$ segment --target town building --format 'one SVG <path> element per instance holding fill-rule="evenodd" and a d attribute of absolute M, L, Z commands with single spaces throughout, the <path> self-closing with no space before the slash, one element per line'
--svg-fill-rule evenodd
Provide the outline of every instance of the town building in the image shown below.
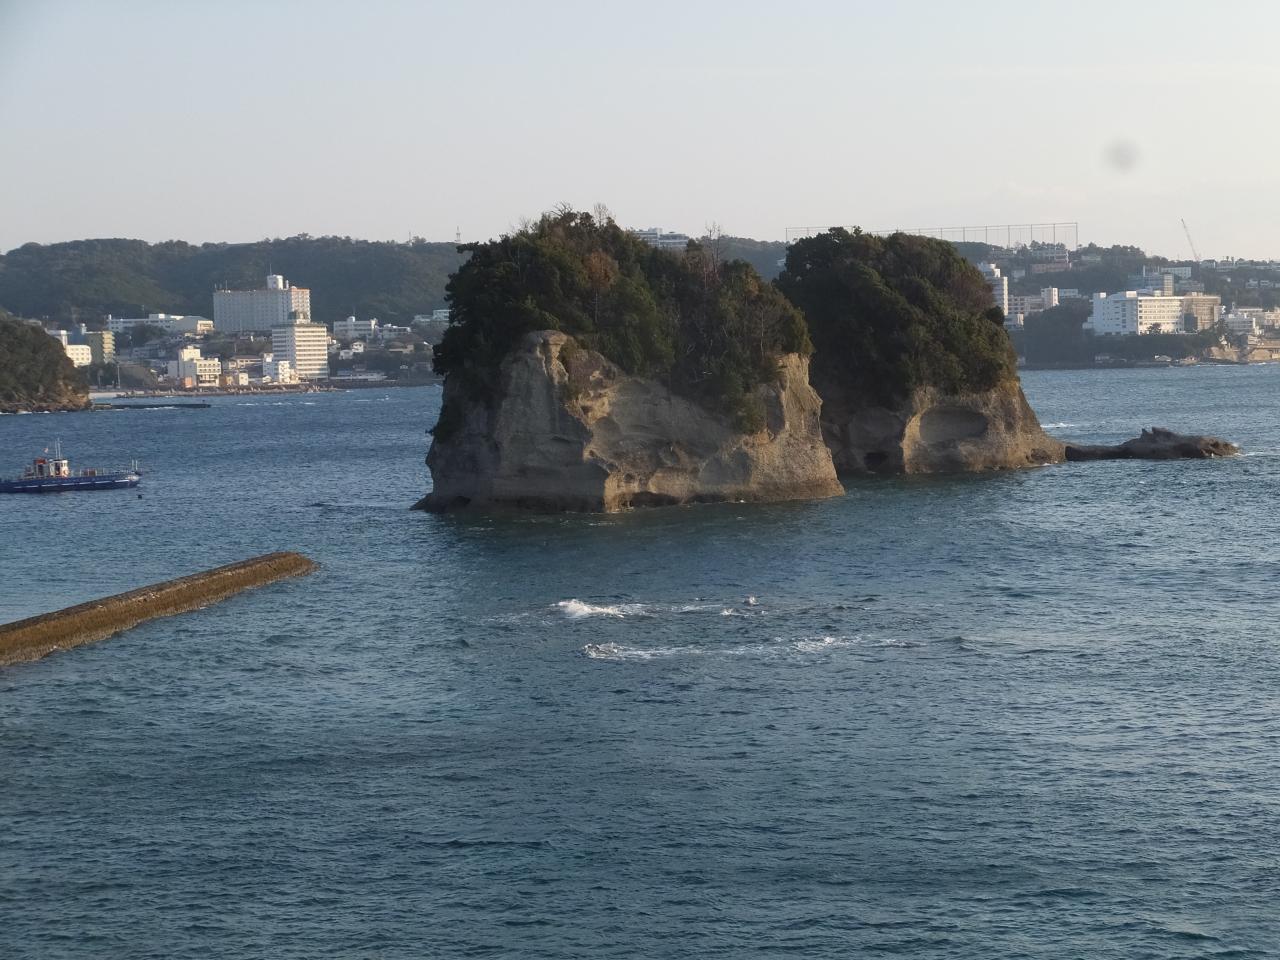
<path fill-rule="evenodd" d="M 1182 333 L 1206 330 L 1215 326 L 1221 317 L 1221 298 L 1215 295 L 1191 294 L 1184 296 L 1167 296 L 1161 293 L 1147 293 L 1132 290 L 1110 295 L 1101 292 L 1093 295 L 1091 317 L 1085 322 L 1085 329 L 1100 335 L 1143 335 L 1155 333 Z"/>
<path fill-rule="evenodd" d="M 1245 313 L 1238 311 L 1234 311 L 1223 316 L 1223 323 L 1231 334 L 1254 336 L 1260 332 L 1260 326 L 1257 316 L 1251 313 Z"/>
<path fill-rule="evenodd" d="M 377 318 L 372 318 L 365 320 L 358 320 L 352 315 L 343 320 L 335 322 L 333 326 L 333 334 L 336 339 L 351 340 L 361 337 L 368 338 L 375 336 L 379 325 Z"/>
<path fill-rule="evenodd" d="M 1169 273 L 1148 273 L 1145 267 L 1143 273 L 1129 276 L 1127 282 L 1128 287 L 1141 294 L 1152 295 L 1173 296 L 1175 291 L 1175 277 Z"/>
<path fill-rule="evenodd" d="M 327 327 L 309 322 L 305 315 L 295 314 L 290 322 L 271 328 L 273 354 L 288 361 L 300 380 L 323 379 L 329 377 L 328 348 L 330 335 Z"/>
<path fill-rule="evenodd" d="M 1009 312 L 1008 278 L 1002 276 L 1000 268 L 993 264 L 988 263 L 977 265 L 992 292 L 993 302 L 1006 316 Z"/>
<path fill-rule="evenodd" d="M 109 330 L 105 331 L 89 331 L 84 334 L 84 340 L 90 348 L 93 363 L 103 364 L 115 362 L 115 334 Z"/>
<path fill-rule="evenodd" d="M 298 375 L 296 370 L 292 365 L 289 360 L 282 358 L 277 359 L 273 353 L 268 353 L 261 356 L 262 378 L 263 382 L 269 382 L 283 384 L 298 382 Z"/>
<path fill-rule="evenodd" d="M 274 274 L 267 277 L 265 288 L 256 290 L 237 290 L 223 289 L 214 291 L 214 326 L 219 332 L 232 333 L 263 332 L 288 323 L 291 317 L 300 316 L 310 317 L 310 289 L 290 286 L 283 276 Z"/>
<path fill-rule="evenodd" d="M 1202 293 L 1190 293 L 1181 297 L 1183 307 L 1182 312 L 1186 322 L 1186 326 L 1194 331 L 1200 331 L 1213 328 L 1221 319 L 1222 309 L 1221 298 L 1216 295 L 1206 295 Z"/>
<path fill-rule="evenodd" d="M 660 228 L 652 228 L 630 230 L 629 233 L 634 237 L 652 246 L 664 249 L 685 250 L 691 238 L 686 234 L 665 232 Z"/>
<path fill-rule="evenodd" d="M 1007 313 L 1011 316 L 1020 315 L 1024 317 L 1050 309 L 1059 305 L 1059 291 L 1057 287 L 1041 288 L 1040 293 L 1035 295 L 1010 295 Z"/>
<path fill-rule="evenodd" d="M 1155 333 L 1184 333 L 1182 306 L 1182 298 L 1158 295 L 1146 296 L 1133 290 L 1117 294 L 1095 293 L 1092 299 L 1092 311 L 1083 328 L 1101 336 L 1120 335 L 1147 335 Z"/>
<path fill-rule="evenodd" d="M 88 367 L 92 362 L 92 352 L 90 346 L 86 344 L 64 343 L 63 347 L 66 354 L 72 361 L 74 366 L 79 367 Z"/>
<path fill-rule="evenodd" d="M 50 336 L 59 341 L 61 345 L 65 348 L 70 342 L 69 332 L 64 329 L 49 330 L 45 328 L 45 332 Z"/>
<path fill-rule="evenodd" d="M 1070 270 L 1072 266 L 1069 252 L 1064 243 L 1038 245 L 1030 249 L 1030 271 L 1032 275 L 1063 272 Z"/>
<path fill-rule="evenodd" d="M 216 358 L 206 358 L 202 356 L 200 347 L 192 345 L 184 347 L 179 351 L 177 359 L 167 362 L 167 373 L 169 378 L 183 385 L 204 386 L 216 386 L 222 373 L 222 362 Z"/>
<path fill-rule="evenodd" d="M 171 315 L 163 313 L 151 313 L 147 317 L 135 318 L 117 318 L 110 315 L 106 318 L 107 329 L 116 334 L 131 332 L 138 327 L 147 326 L 156 327 L 166 332 L 197 336 L 213 332 L 215 323 L 207 318 L 194 315 Z"/>
<path fill-rule="evenodd" d="M 403 336 L 412 335 L 412 327 L 389 324 L 385 324 L 380 327 L 377 332 L 377 338 L 384 341 Z"/>

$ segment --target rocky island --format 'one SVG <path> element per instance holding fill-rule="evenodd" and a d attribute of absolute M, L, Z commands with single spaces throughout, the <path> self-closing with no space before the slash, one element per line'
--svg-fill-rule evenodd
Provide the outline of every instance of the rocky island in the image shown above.
<path fill-rule="evenodd" d="M 649 247 L 606 218 L 563 209 L 497 241 L 469 245 L 470 258 L 449 281 L 452 322 L 436 355 L 436 370 L 445 376 L 443 405 L 427 458 L 435 486 L 416 506 L 433 511 L 512 508 L 545 511 L 615 511 L 633 507 L 697 502 L 808 499 L 841 494 L 838 474 L 944 473 L 1022 468 L 1072 460 L 1226 456 L 1238 451 L 1226 441 L 1154 430 L 1116 447 L 1072 445 L 1046 434 L 1022 392 L 1011 345 L 983 277 L 946 242 L 902 234 L 881 238 L 839 228 L 793 243 L 776 285 L 765 283 L 746 262 L 721 260 L 714 250 L 692 242 L 681 254 Z"/>
<path fill-rule="evenodd" d="M 58 342 L 39 328 L 19 321 L 0 310 L 0 413 L 85 410 L 91 407 L 87 386 Z"/>
<path fill-rule="evenodd" d="M 813 383 L 822 399 L 822 430 L 839 473 L 936 473 L 1018 468 L 1060 461 L 1066 456 L 1063 443 L 1045 434 L 1024 396 L 1017 376 L 1015 355 L 984 278 L 948 242 L 899 233 L 886 238 L 836 228 L 792 244 L 777 287 L 804 312 L 815 347 Z"/>
<path fill-rule="evenodd" d="M 723 263 L 699 248 L 678 256 L 649 247 L 608 221 L 564 210 L 499 241 L 471 246 L 472 257 L 449 282 L 455 318 L 437 355 L 437 370 L 447 376 L 443 406 L 428 457 L 435 488 L 417 506 L 432 510 L 509 507 L 543 510 L 613 511 L 635 506 L 697 502 L 805 499 L 842 494 L 819 424 L 820 402 L 808 380 L 809 339 L 800 313 L 743 262 Z"/>

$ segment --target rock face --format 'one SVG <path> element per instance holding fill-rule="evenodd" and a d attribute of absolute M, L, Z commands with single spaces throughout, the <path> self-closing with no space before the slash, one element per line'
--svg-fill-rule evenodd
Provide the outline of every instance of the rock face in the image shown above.
<path fill-rule="evenodd" d="M 427 459 L 435 487 L 417 506 L 432 511 L 511 507 L 544 511 L 612 512 L 636 506 L 725 501 L 772 501 L 829 497 L 843 493 L 819 427 L 820 400 L 808 382 L 808 360 L 793 354 L 783 358 L 778 383 L 759 389 L 766 411 L 766 426 L 754 435 L 738 432 L 725 418 L 675 394 L 658 382 L 630 376 L 599 354 L 580 347 L 574 339 L 559 332 L 543 331 L 530 334 L 503 364 L 499 396 L 492 406 L 468 398 L 453 379 L 446 381 L 441 418 Z"/>
<path fill-rule="evenodd" d="M 1114 446 L 1066 444 L 1066 459 L 1070 461 L 1084 461 L 1110 459 L 1143 459 L 1160 460 L 1183 459 L 1203 459 L 1232 456 L 1239 453 L 1239 446 L 1215 437 L 1196 435 L 1182 435 L 1164 428 L 1154 427 L 1149 430 L 1144 428 L 1140 436 Z"/>
<path fill-rule="evenodd" d="M 821 389 L 824 402 L 822 413 L 823 434 L 839 473 L 915 474 L 965 472 L 1021 468 L 1062 461 L 1065 457 L 1064 443 L 1045 434 L 1015 379 L 987 391 L 947 395 L 933 388 L 916 389 L 905 402 L 893 407 L 850 403 L 837 388 Z"/>

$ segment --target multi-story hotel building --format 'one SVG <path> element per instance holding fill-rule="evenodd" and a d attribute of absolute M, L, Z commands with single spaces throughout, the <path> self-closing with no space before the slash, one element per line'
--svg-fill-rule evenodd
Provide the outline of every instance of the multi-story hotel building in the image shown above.
<path fill-rule="evenodd" d="M 1157 295 L 1141 295 L 1132 290 L 1109 296 L 1105 293 L 1094 293 L 1092 300 L 1092 312 L 1084 327 L 1098 335 L 1144 335 L 1156 333 L 1184 333 L 1182 298 Z"/>
<path fill-rule="evenodd" d="M 214 326 L 218 331 L 227 333 L 266 332 L 277 326 L 289 323 L 293 316 L 310 317 L 310 292 L 308 288 L 291 287 L 281 274 L 266 277 L 266 288 L 256 290 L 214 290 Z"/>
<path fill-rule="evenodd" d="M 291 322 L 271 328 L 272 350 L 276 358 L 287 360 L 299 379 L 306 380 L 323 379 L 329 376 L 328 354 L 329 330 L 324 325 L 310 323 L 304 314 L 296 314 Z"/>

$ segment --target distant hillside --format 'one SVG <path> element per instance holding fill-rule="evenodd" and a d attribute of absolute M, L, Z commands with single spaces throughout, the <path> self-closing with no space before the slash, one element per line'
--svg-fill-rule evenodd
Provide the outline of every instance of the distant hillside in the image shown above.
<path fill-rule="evenodd" d="M 765 279 L 771 280 L 777 277 L 781 271 L 781 263 L 786 256 L 788 246 L 782 241 L 764 241 L 741 237 L 723 236 L 719 240 L 722 258 L 727 260 L 738 259 L 746 261 Z M 704 245 L 710 245 L 715 242 L 705 237 L 700 240 Z"/>
<path fill-rule="evenodd" d="M 0 412 L 10 412 L 37 410 L 81 410 L 89 404 L 87 387 L 58 341 L 34 326 L 16 320 L 0 310 Z"/>
<path fill-rule="evenodd" d="M 444 306 L 444 289 L 449 275 L 463 262 L 454 244 L 420 241 L 400 243 L 302 236 L 243 244 L 189 244 L 178 240 L 155 244 L 125 239 L 82 240 L 48 245 L 28 244 L 0 256 L 0 307 L 21 315 L 66 322 L 93 321 L 107 314 L 136 316 L 151 312 L 186 313 L 212 317 L 212 291 L 217 285 L 245 289 L 261 287 L 268 272 L 282 274 L 292 283 L 312 289 L 312 319 L 325 323 L 353 314 L 363 317 L 375 316 L 387 323 L 403 323 L 416 314 Z"/>

